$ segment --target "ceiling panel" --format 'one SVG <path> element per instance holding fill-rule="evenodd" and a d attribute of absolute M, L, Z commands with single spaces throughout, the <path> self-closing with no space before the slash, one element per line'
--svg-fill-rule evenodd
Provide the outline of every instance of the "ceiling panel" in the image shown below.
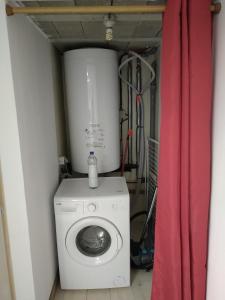
<path fill-rule="evenodd" d="M 85 6 L 96 5 L 110 5 L 111 1 L 109 0 L 90 0 L 92 1 L 88 0 L 76 0 L 74 1 L 75 5 Z"/>
<path fill-rule="evenodd" d="M 61 1 L 56 1 L 52 0 L 54 1 L 39 1 L 39 5 L 43 7 L 46 6 L 74 6 L 74 2 L 73 0 Z"/>
<path fill-rule="evenodd" d="M 84 37 L 83 33 L 83 29 L 81 25 L 81 23 L 77 22 L 71 23 L 55 22 L 53 23 L 58 33 L 60 38 L 82 38 Z"/>
<path fill-rule="evenodd" d="M 29 6 L 34 7 L 39 7 L 40 6 L 39 3 L 41 2 L 35 1 L 20 1 L 20 3 L 21 3 L 25 6 L 31 7 Z"/>
<path fill-rule="evenodd" d="M 134 48 L 145 48 L 152 44 L 159 43 L 159 39 L 155 39 L 156 34 L 160 38 L 161 19 L 162 19 L 160 14 L 122 14 L 114 15 L 115 20 L 115 24 L 113 27 L 113 41 L 109 42 L 105 42 L 105 36 L 104 15 L 84 15 L 80 14 L 76 15 L 34 15 L 30 17 L 33 21 L 48 38 L 60 49 L 67 49 L 67 47 L 74 47 L 77 45 L 97 45 L 101 44 L 107 47 L 112 47 L 124 49 L 127 49 L 128 46 Z M 67 6 L 80 5 L 84 6 L 89 5 L 111 5 L 111 0 L 44 0 L 24 0 L 15 2 L 24 6 Z M 113 0 L 113 5 L 125 5 L 150 4 L 164 3 L 164 0 L 151 1 L 141 0 Z"/>
<path fill-rule="evenodd" d="M 143 49 L 151 47 L 159 47 L 160 45 L 160 41 L 158 40 L 159 41 L 151 40 L 144 40 L 143 38 L 141 42 L 135 39 L 134 39 L 130 41 L 128 46 L 130 50 L 131 49 Z"/>
<path fill-rule="evenodd" d="M 55 0 L 50 1 L 42 0 L 36 1 L 38 0 L 31 1 L 33 0 L 25 0 L 21 1 L 17 1 L 23 4 L 25 6 L 56 6 L 72 6 L 74 5 L 74 1 L 72 0 L 63 0 L 65 1 L 59 0 L 55 1 Z"/>
<path fill-rule="evenodd" d="M 59 38 L 59 35 L 56 29 L 54 24 L 50 22 L 36 22 L 34 19 L 33 21 L 42 31 L 43 32 L 44 32 L 47 37 L 51 39 L 52 38 L 54 39 Z"/>
<path fill-rule="evenodd" d="M 133 37 L 144 37 L 142 38 L 149 37 L 155 37 L 156 35 L 159 36 L 161 32 L 160 31 L 161 27 L 161 23 L 159 22 L 141 22 L 136 28 Z"/>
<path fill-rule="evenodd" d="M 95 39 L 93 38 L 102 39 L 104 42 L 105 34 L 105 28 L 103 24 L 104 23 L 96 22 L 84 22 L 86 23 L 82 23 L 83 31 L 84 29 L 84 34 L 85 38 L 90 38 Z"/>
<path fill-rule="evenodd" d="M 147 1 L 145 0 L 129 0 L 131 1 L 125 0 L 113 0 L 113 5 L 139 5 L 137 4 L 141 5 L 146 4 Z"/>
<path fill-rule="evenodd" d="M 114 26 L 113 29 L 113 36 L 119 38 L 130 38 L 132 37 L 136 27 L 138 23 L 136 22 L 118 22 L 116 21 Z"/>
<path fill-rule="evenodd" d="M 111 0 L 24 0 L 20 1 L 14 0 L 10 0 L 10 2 L 30 3 L 29 5 L 32 5 L 30 4 L 36 2 L 43 3 L 41 4 L 47 6 L 52 5 L 50 6 L 57 5 L 61 5 L 69 3 L 69 5 L 83 5 L 87 6 L 92 5 L 111 5 Z M 162 4 L 166 3 L 166 0 L 113 0 L 113 5 L 137 5 L 150 4 L 148 5 Z"/>

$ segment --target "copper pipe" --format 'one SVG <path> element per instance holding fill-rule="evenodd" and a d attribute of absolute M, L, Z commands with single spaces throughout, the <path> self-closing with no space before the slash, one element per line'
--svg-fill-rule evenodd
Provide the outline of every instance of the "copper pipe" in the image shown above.
<path fill-rule="evenodd" d="M 7 16 L 11 16 L 15 14 L 28 14 L 32 15 L 41 14 L 41 15 L 46 14 L 52 14 L 50 15 L 59 14 L 116 14 L 139 14 L 143 13 L 147 14 L 152 13 L 162 13 L 166 10 L 166 5 L 129 5 L 123 6 L 125 5 L 117 6 L 89 6 L 55 7 L 14 7 L 6 4 L 6 12 Z M 211 5 L 210 6 L 210 11 L 214 13 L 219 13 L 221 9 L 221 3 L 216 3 Z"/>

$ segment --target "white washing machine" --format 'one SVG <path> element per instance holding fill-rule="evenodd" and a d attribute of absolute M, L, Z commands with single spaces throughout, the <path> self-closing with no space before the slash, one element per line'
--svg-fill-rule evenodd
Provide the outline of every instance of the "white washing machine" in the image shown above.
<path fill-rule="evenodd" d="M 54 201 L 59 265 L 61 289 L 91 289 L 121 287 L 125 287 L 130 285 L 130 254 L 129 195 L 125 179 L 121 177 L 105 177 L 99 179 L 99 187 L 96 189 L 89 189 L 87 178 L 73 179 L 64 179 L 57 190 Z"/>

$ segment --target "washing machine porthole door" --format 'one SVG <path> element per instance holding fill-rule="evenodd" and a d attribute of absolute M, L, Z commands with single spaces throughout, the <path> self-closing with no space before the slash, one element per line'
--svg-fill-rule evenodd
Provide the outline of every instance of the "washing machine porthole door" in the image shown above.
<path fill-rule="evenodd" d="M 77 247 L 80 251 L 84 255 L 92 257 L 96 257 L 102 255 L 107 252 L 110 247 L 111 243 L 111 237 L 107 230 L 102 227 L 94 225 L 90 226 L 88 226 L 84 228 L 77 234 L 75 242 Z"/>
<path fill-rule="evenodd" d="M 95 217 L 88 217 L 82 219 L 75 223 L 71 226 L 67 233 L 65 242 L 66 248 L 71 258 L 75 260 L 81 264 L 89 266 L 95 266 L 104 264 L 110 261 L 115 258 L 118 254 L 122 246 L 122 238 L 118 230 L 112 223 L 107 220 L 103 218 Z"/>

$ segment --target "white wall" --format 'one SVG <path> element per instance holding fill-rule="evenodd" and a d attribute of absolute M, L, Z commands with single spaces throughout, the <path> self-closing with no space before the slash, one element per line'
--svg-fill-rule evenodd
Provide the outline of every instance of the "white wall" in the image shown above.
<path fill-rule="evenodd" d="M 1 100 L 1 150 L 2 172 L 8 221 L 10 242 L 16 295 L 16 300 L 47 300 L 49 296 L 56 274 L 57 266 L 54 223 L 53 206 L 53 196 L 58 183 L 58 155 L 59 145 L 56 134 L 56 122 L 55 99 L 61 100 L 57 93 L 57 84 L 53 81 L 58 77 L 53 74 L 53 70 L 57 71 L 55 64 L 55 53 L 51 45 L 29 21 L 23 16 L 15 16 L 5 19 L 4 4 L 0 5 L 0 34 L 1 38 L 0 49 L 1 54 L 0 58 Z"/>
<path fill-rule="evenodd" d="M 52 61 L 53 87 L 54 94 L 55 110 L 56 127 L 57 141 L 58 155 L 61 156 L 68 156 L 67 138 L 66 131 L 65 111 L 64 106 L 64 101 L 61 100 L 64 99 L 63 79 L 62 60 L 61 54 L 55 49 L 52 49 L 53 53 Z"/>
<path fill-rule="evenodd" d="M 9 239 L 11 251 L 11 257 L 16 295 L 17 299 L 30 300 L 34 299 L 34 292 L 32 268 L 28 227 L 27 211 L 26 206 L 24 184 L 22 165 L 18 127 L 16 110 L 14 89 L 13 85 L 11 67 L 8 38 L 7 26 L 5 12 L 4 2 L 0 0 L 0 34 L 1 38 L 0 49 L 0 81 L 1 85 L 0 94 L 0 135 L 1 167 L 3 184 L 4 188 L 5 204 L 8 222 Z"/>
<path fill-rule="evenodd" d="M 225 216 L 225 6 L 224 8 L 225 3 L 223 2 L 221 13 L 215 16 L 214 31 L 215 64 L 214 93 L 213 133 L 213 149 L 212 172 L 212 189 L 211 208 L 210 219 L 209 242 L 208 272 L 207 293 L 207 300 L 225 300 Z"/>

